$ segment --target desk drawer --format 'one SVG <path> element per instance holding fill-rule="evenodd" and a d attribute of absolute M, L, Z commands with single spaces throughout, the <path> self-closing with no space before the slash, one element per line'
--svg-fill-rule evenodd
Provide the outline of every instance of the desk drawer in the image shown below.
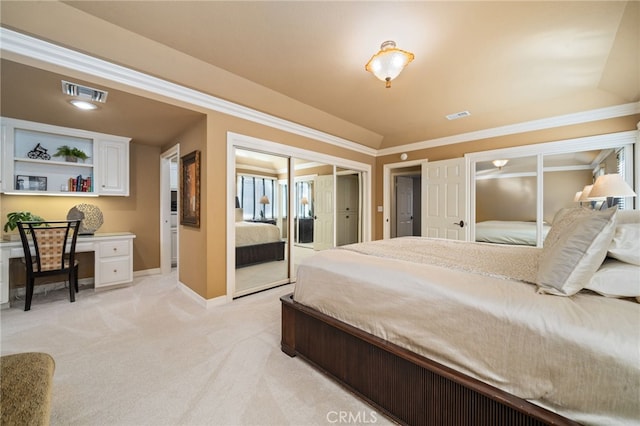
<path fill-rule="evenodd" d="M 130 256 L 130 245 L 129 241 L 111 241 L 109 242 L 101 242 L 99 245 L 99 254 L 101 258 L 104 258 L 120 256 Z"/>
<path fill-rule="evenodd" d="M 121 283 L 124 283 L 132 281 L 132 273 L 130 263 L 130 259 L 113 259 L 100 261 L 99 267 L 100 269 L 100 278 L 98 286 L 102 286 Z"/>

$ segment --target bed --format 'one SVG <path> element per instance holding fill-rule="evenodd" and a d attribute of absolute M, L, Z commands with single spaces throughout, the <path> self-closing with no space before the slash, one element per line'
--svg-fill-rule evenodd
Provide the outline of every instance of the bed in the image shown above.
<path fill-rule="evenodd" d="M 475 228 L 476 241 L 501 244 L 522 245 L 536 246 L 537 242 L 537 235 L 536 222 L 522 221 L 505 221 L 491 220 L 476 223 Z M 551 227 L 548 223 L 543 223 L 543 239 L 546 237 Z"/>
<path fill-rule="evenodd" d="M 640 424 L 640 338 L 640 305 L 633 297 L 640 296 L 640 260 L 637 251 L 640 216 L 635 212 L 634 229 L 620 245 L 627 260 L 605 259 L 618 235 L 615 218 L 602 219 L 603 213 L 587 213 L 601 221 L 578 223 L 569 213 L 544 249 L 410 237 L 352 245 L 319 253 L 300 264 L 294 294 L 282 298 L 282 350 L 290 356 L 301 356 L 401 424 L 430 424 L 437 425 L 486 424 L 534 425 L 543 424 Z M 612 261 L 628 267 L 623 276 L 636 278 L 629 290 L 609 289 L 609 298 L 588 289 L 605 265 Z M 548 268 L 568 264 L 566 256 L 573 256 L 585 231 L 593 235 L 569 276 L 555 268 L 550 275 Z M 607 270 L 600 281 L 611 284 L 611 270 Z"/>
<path fill-rule="evenodd" d="M 236 254 L 236 268 L 267 262 L 284 260 L 285 256 L 285 243 L 280 236 L 280 229 L 275 225 L 269 223 L 257 222 L 250 222 L 241 220 L 236 220 L 235 224 Z M 242 212 L 240 212 L 239 218 L 242 219 Z M 235 217 L 238 218 L 238 212 Z"/>

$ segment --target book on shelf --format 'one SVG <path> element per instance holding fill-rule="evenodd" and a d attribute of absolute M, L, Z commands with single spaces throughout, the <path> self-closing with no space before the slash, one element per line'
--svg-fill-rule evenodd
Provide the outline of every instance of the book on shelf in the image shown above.
<path fill-rule="evenodd" d="M 92 192 L 92 181 L 91 176 L 84 178 L 80 175 L 76 176 L 78 177 L 73 178 L 69 178 L 68 187 L 69 192 Z"/>

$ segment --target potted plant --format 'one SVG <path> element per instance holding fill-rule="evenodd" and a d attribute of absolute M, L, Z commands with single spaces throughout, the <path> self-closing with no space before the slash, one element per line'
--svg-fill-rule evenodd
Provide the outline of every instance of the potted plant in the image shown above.
<path fill-rule="evenodd" d="M 65 161 L 72 162 L 77 162 L 77 159 L 85 160 L 90 158 L 86 153 L 81 150 L 77 148 L 72 148 L 67 145 L 63 145 L 57 148 L 57 152 L 52 156 L 57 157 L 65 157 Z"/>
<path fill-rule="evenodd" d="M 22 211 L 17 212 L 11 212 L 7 214 L 7 221 L 4 225 L 4 230 L 7 234 L 8 232 L 13 231 L 17 228 L 17 222 L 22 221 L 41 221 L 45 220 L 42 217 L 35 215 L 30 212 Z M 20 238 L 18 236 L 16 239 L 16 234 L 10 235 L 9 233 L 8 238 L 10 240 L 16 240 Z"/>

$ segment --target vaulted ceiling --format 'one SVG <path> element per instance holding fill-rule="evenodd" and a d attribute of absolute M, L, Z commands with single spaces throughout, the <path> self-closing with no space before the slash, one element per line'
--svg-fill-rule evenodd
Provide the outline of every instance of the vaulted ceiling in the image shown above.
<path fill-rule="evenodd" d="M 554 116 L 640 101 L 640 3 L 633 1 L 482 2 L 392 2 L 346 1 L 342 2 L 148 1 L 66 1 L 67 5 L 130 32 L 155 41 L 368 130 L 373 136 L 360 143 L 378 149 Z M 364 65 L 384 40 L 394 40 L 400 48 L 413 52 L 416 58 L 392 84 L 389 89 L 364 70 Z M 469 110 L 469 117 L 448 121 L 445 115 Z"/>

